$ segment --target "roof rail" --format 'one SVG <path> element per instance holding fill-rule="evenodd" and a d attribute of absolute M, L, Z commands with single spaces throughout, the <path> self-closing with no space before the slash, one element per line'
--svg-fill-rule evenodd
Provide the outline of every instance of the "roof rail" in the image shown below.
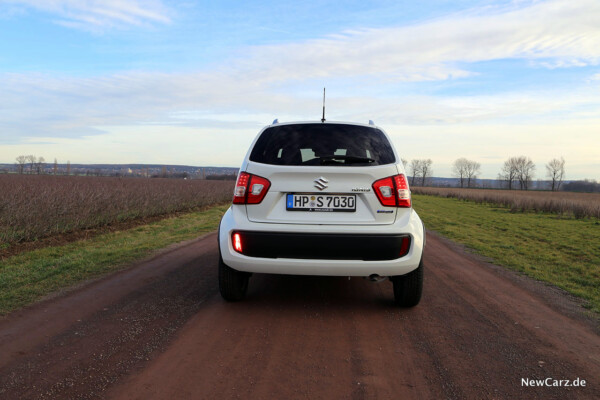
<path fill-rule="evenodd" d="M 369 125 L 373 125 L 374 127 L 375 124 L 373 120 L 369 120 Z"/>
<path fill-rule="evenodd" d="M 274 124 L 278 124 L 279 123 L 278 119 L 274 119 L 272 123 L 274 126 Z"/>

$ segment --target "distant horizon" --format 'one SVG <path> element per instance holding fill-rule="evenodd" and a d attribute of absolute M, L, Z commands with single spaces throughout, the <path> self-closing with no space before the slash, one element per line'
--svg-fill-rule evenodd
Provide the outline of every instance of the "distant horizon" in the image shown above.
<path fill-rule="evenodd" d="M 203 169 L 209 168 L 220 169 L 239 170 L 239 166 L 236 167 L 232 166 L 203 165 L 175 164 L 138 163 L 69 163 L 71 164 L 57 162 L 57 167 L 64 169 L 69 165 L 74 168 L 79 166 L 88 167 L 100 166 L 127 167 L 135 166 L 146 167 L 150 166 L 159 167 L 177 167 Z M 455 176 L 433 175 L 426 179 L 449 180 L 459 180 L 460 178 Z M 561 181 L 564 182 L 589 181 L 600 183 L 598 180 L 591 178 L 576 179 L 572 178 L 566 178 Z M 486 181 L 501 182 L 504 180 L 497 177 L 493 178 L 488 178 L 477 176 L 473 181 Z M 542 178 L 534 177 L 531 182 L 551 182 L 549 178 Z M 14 168 L 15 163 L 0 163 L 0 168 L 9 167 Z M 51 170 L 54 162 L 45 162 L 45 171 Z M 408 168 L 406 168 L 406 174 L 408 177 L 412 177 Z M 37 173 L 24 172 L 23 175 L 36 175 Z M 51 173 L 44 173 L 44 175 L 51 175 Z"/>
<path fill-rule="evenodd" d="M 0 94 L 0 159 L 10 163 L 19 155 L 29 154 L 76 163 L 125 163 L 239 165 L 258 130 L 273 121 L 316 121 L 321 118 L 323 87 L 327 88 L 327 121 L 374 122 L 386 131 L 403 159 L 432 159 L 434 173 L 449 177 L 454 160 L 463 157 L 481 164 L 481 176 L 493 180 L 509 156 L 529 156 L 537 166 L 536 178 L 545 179 L 545 164 L 555 158 L 565 158 L 568 179 L 600 179 L 600 2 L 596 0 L 463 0 L 457 3 L 444 0 L 376 0 L 371 2 L 320 0 L 309 2 L 184 2 L 173 0 L 72 1 L 68 0 L 0 0 Z"/>

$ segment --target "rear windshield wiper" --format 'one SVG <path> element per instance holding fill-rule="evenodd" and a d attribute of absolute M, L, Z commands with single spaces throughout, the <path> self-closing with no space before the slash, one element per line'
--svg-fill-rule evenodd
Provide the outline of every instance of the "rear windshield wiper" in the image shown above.
<path fill-rule="evenodd" d="M 323 166 L 323 164 L 342 164 L 336 160 L 344 161 L 343 165 L 344 164 L 363 163 L 371 163 L 376 161 L 372 158 L 364 157 L 351 156 L 341 155 L 332 155 L 334 156 L 322 157 L 320 158 L 320 162 Z"/>

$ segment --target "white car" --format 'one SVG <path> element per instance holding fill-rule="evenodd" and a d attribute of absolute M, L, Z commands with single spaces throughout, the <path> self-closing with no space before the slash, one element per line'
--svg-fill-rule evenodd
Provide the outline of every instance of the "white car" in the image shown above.
<path fill-rule="evenodd" d="M 306 122 L 280 123 L 276 121 L 260 132 L 252 144 L 241 166 L 234 192 L 233 203 L 223 216 L 219 229 L 219 286 L 222 297 L 230 302 L 245 298 L 250 275 L 254 273 L 362 277 L 378 280 L 389 278 L 393 284 L 395 303 L 408 308 L 419 303 L 423 285 L 423 254 L 425 242 L 424 225 L 412 207 L 410 190 L 401 160 L 384 131 L 372 123 Z"/>

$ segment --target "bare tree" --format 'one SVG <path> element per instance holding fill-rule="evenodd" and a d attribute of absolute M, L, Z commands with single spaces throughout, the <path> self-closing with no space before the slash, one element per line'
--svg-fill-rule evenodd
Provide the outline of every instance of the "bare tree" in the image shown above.
<path fill-rule="evenodd" d="M 55 157 L 53 165 L 53 175 L 57 175 L 58 169 L 57 159 Z"/>
<path fill-rule="evenodd" d="M 465 170 L 467 181 L 467 187 L 471 188 L 470 187 L 475 184 L 477 177 L 481 172 L 481 164 L 475 161 L 467 160 L 466 168 Z"/>
<path fill-rule="evenodd" d="M 32 174 L 35 168 L 35 166 L 37 159 L 34 155 L 30 155 L 26 156 L 27 161 L 29 164 L 29 173 Z"/>
<path fill-rule="evenodd" d="M 401 161 L 403 165 L 403 169 L 404 167 L 405 171 L 408 163 L 408 160 L 402 158 Z"/>
<path fill-rule="evenodd" d="M 21 155 L 17 157 L 16 156 L 16 161 L 15 166 L 16 164 L 17 171 L 19 174 L 23 174 L 25 169 L 25 166 L 27 162 L 27 156 Z"/>
<path fill-rule="evenodd" d="M 459 178 L 460 187 L 462 188 L 464 187 L 464 183 L 466 176 L 466 165 L 470 162 L 465 158 L 459 158 L 453 163 L 452 170 L 454 176 L 458 178 Z"/>
<path fill-rule="evenodd" d="M 421 172 L 421 168 L 420 163 L 421 165 L 421 160 L 413 159 L 410 164 L 411 176 L 411 185 L 414 185 L 417 178 L 420 177 Z"/>
<path fill-rule="evenodd" d="M 530 158 L 523 156 L 518 157 L 516 162 L 517 168 L 517 178 L 519 182 L 521 190 L 528 190 L 534 175 L 535 171 L 535 165 Z"/>
<path fill-rule="evenodd" d="M 546 164 L 547 175 L 551 180 L 551 191 L 559 191 L 563 180 L 565 171 L 565 160 L 561 156 L 560 160 L 555 158 L 549 161 L 547 165 Z"/>
<path fill-rule="evenodd" d="M 432 160 L 430 159 L 422 159 L 424 160 L 420 160 L 421 180 L 421 186 L 425 186 L 426 182 L 427 179 L 430 178 L 433 172 L 432 167 Z"/>
<path fill-rule="evenodd" d="M 517 179 L 518 171 L 518 157 L 512 157 L 505 161 L 501 170 L 498 176 L 499 180 L 505 181 L 508 188 L 510 191 L 513 187 L 513 182 Z"/>
<path fill-rule="evenodd" d="M 66 166 L 66 175 L 70 175 L 71 173 L 71 165 L 69 160 L 68 159 Z"/>
<path fill-rule="evenodd" d="M 43 172 L 45 165 L 45 161 L 44 157 L 40 157 L 36 159 L 35 164 L 35 170 L 38 175 L 43 173 Z"/>

